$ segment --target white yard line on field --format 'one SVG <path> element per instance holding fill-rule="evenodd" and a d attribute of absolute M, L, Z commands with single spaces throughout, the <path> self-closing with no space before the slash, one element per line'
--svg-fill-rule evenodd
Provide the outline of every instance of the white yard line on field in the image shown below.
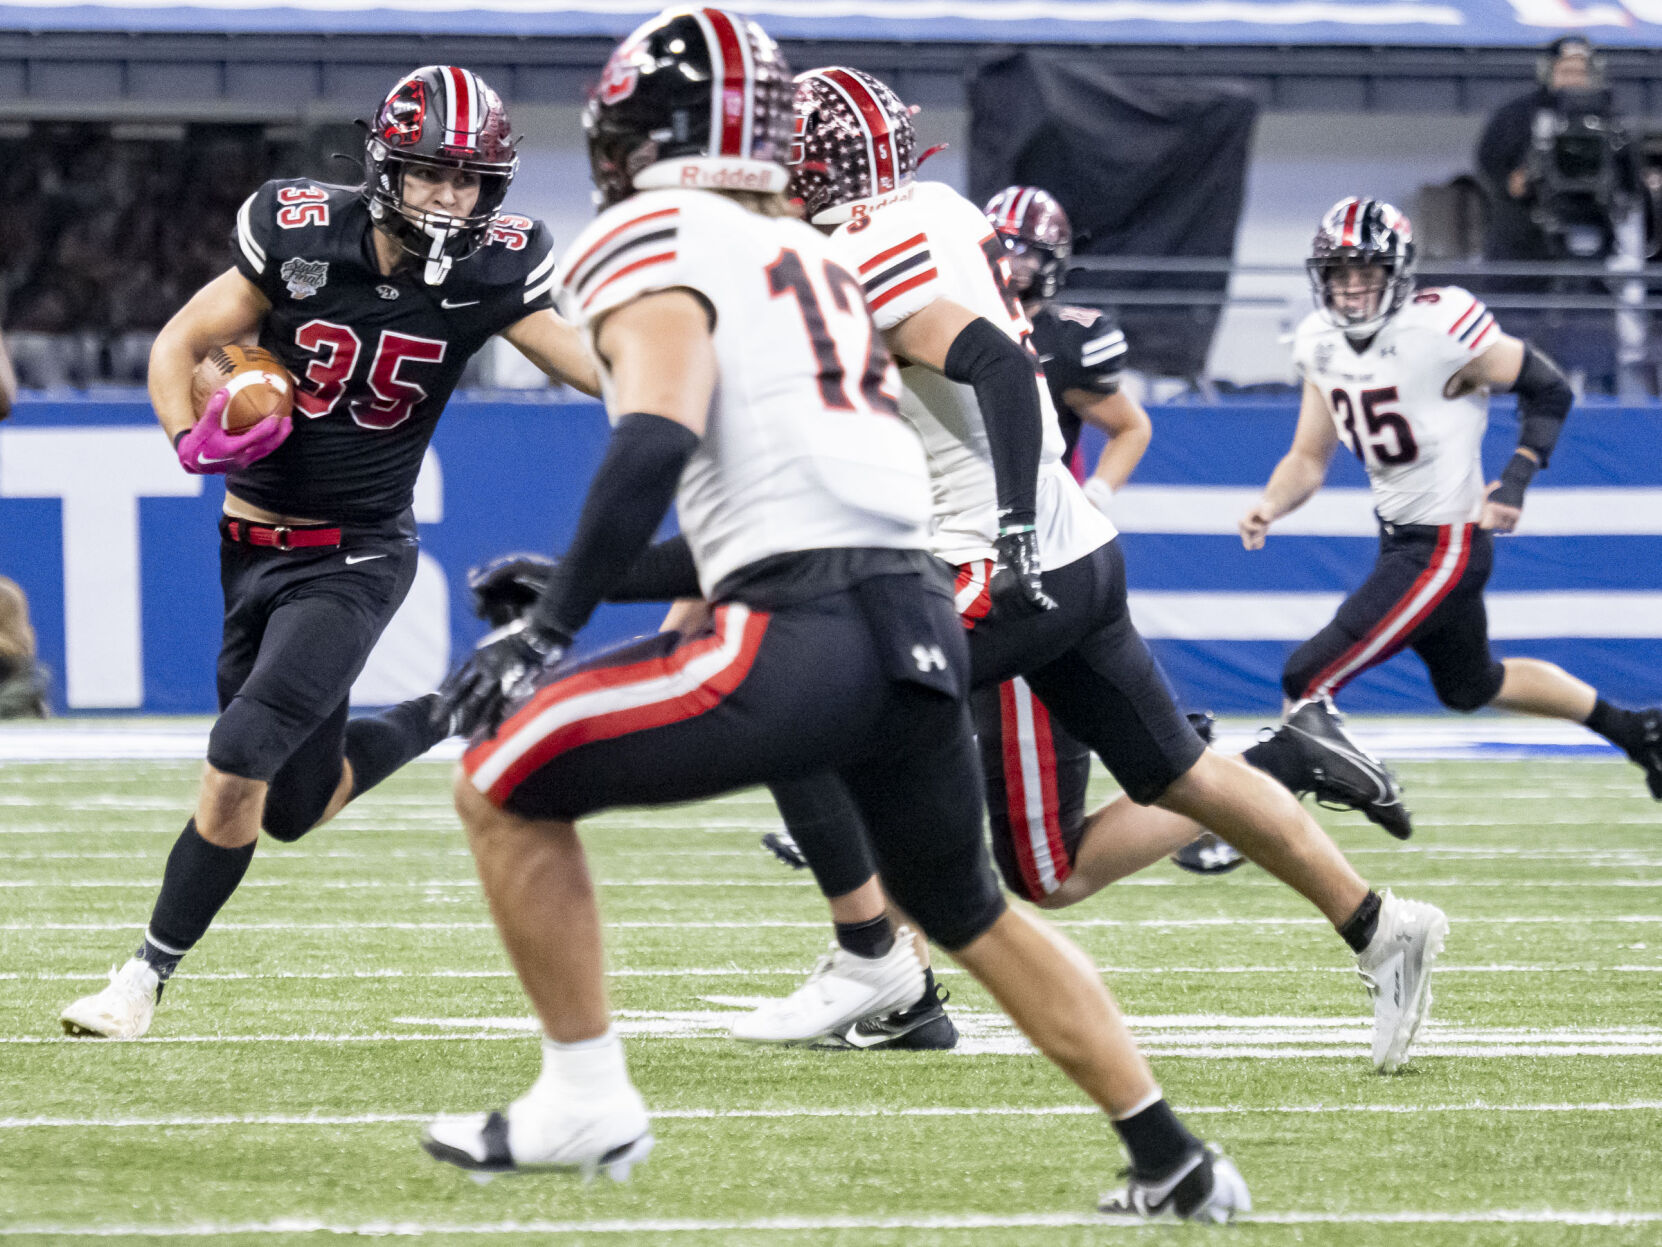
<path fill-rule="evenodd" d="M 387 968 L 340 971 L 192 972 L 180 977 L 180 982 L 196 982 L 471 979 L 514 979 L 512 970 L 469 969 L 410 970 Z M 1356 973 L 1353 966 L 1247 965 L 1206 966 L 1128 965 L 1097 965 L 1095 970 L 1102 975 L 1190 975 L 1209 976 L 1333 974 L 1349 977 Z M 1468 965 L 1437 964 L 1433 972 L 1438 975 L 1489 974 L 1662 974 L 1662 964 L 1574 965 L 1502 964 Z M 805 975 L 806 965 L 779 968 L 729 967 L 611 968 L 605 972 L 612 978 L 763 978 Z M 0 981 L 105 982 L 108 972 L 0 971 Z M 936 977 L 961 975 L 966 972 L 954 966 L 940 966 L 935 969 Z"/>
<path fill-rule="evenodd" d="M 1209 1059 L 1305 1059 L 1317 1057 L 1365 1059 L 1371 1040 L 1371 1022 L 1365 1017 L 1301 1017 L 1184 1014 L 1131 1017 L 1128 1021 L 1148 1055 L 1191 1056 Z M 1476 1057 L 1641 1056 L 1662 1055 L 1662 1029 L 1642 1026 L 1586 1028 L 1484 1027 L 1429 1021 L 1416 1047 L 1416 1055 Z M 359 1034 L 152 1035 L 132 1042 L 145 1044 L 343 1043 L 508 1040 L 527 1043 L 537 1030 L 536 1020 L 523 1016 L 478 1016 L 470 1017 L 398 1017 L 390 1020 L 391 1029 Z M 716 1009 L 613 1011 L 617 1033 L 635 1040 L 664 1039 L 726 1042 L 732 1021 L 764 998 L 749 996 L 708 995 L 702 998 Z M 1033 1050 L 1004 1015 L 964 1008 L 953 1013 L 961 1035 L 951 1058 L 991 1055 L 1030 1055 Z M 0 1045 L 65 1044 L 83 1048 L 94 1042 L 36 1035 L 0 1036 Z"/>
<path fill-rule="evenodd" d="M 1052 925 L 1070 929 L 1123 928 L 1156 930 L 1170 928 L 1328 926 L 1324 919 L 1313 917 L 1227 917 L 1128 919 L 1051 919 Z M 391 930 L 435 931 L 494 930 L 493 923 L 481 921 L 462 922 L 344 920 L 308 922 L 288 921 L 242 922 L 215 922 L 214 931 L 308 931 Z M 607 928 L 618 930 L 688 930 L 825 929 L 824 921 L 755 919 L 742 921 L 702 920 L 627 920 L 606 922 Z M 1648 925 L 1662 923 L 1662 915 L 1636 914 L 1618 915 L 1590 914 L 1570 916 L 1456 916 L 1456 925 L 1522 925 L 1575 926 L 1593 924 Z M 97 932 L 134 930 L 137 925 L 131 922 L 0 922 L 0 932 Z"/>
<path fill-rule="evenodd" d="M 1170 1223 L 1084 1213 L 964 1214 L 941 1213 L 891 1217 L 805 1216 L 741 1219 L 621 1219 L 601 1221 L 524 1220 L 483 1223 L 395 1221 L 343 1223 L 300 1217 L 236 1223 L 189 1222 L 163 1225 L 44 1224 L 0 1226 L 0 1236 L 119 1237 L 165 1238 L 315 1234 L 401 1237 L 461 1235 L 625 1235 L 681 1233 L 808 1232 L 823 1230 L 993 1230 L 1082 1227 L 1145 1228 L 1169 1235 Z M 1496 1209 L 1469 1211 L 1315 1211 L 1263 1212 L 1241 1216 L 1240 1223 L 1278 1225 L 1503 1224 L 1620 1227 L 1662 1224 L 1662 1211 Z"/>
<path fill-rule="evenodd" d="M 110 1117 L 0 1117 L 0 1130 L 47 1128 L 149 1129 L 158 1128 L 207 1128 L 224 1126 L 327 1127 L 420 1123 L 433 1119 L 434 1111 L 343 1114 L 231 1114 Z M 850 1118 L 1062 1117 L 1098 1115 L 1102 1110 L 1090 1105 L 1071 1104 L 1043 1106 L 831 1106 L 743 1109 L 653 1109 L 654 1120 L 720 1120 Z M 1330 1105 L 1175 1105 L 1183 1115 L 1279 1115 L 1507 1113 L 1520 1114 L 1662 1112 L 1662 1100 L 1624 1102 L 1512 1104 L 1470 1103 L 1419 1105 L 1389 1104 Z"/>

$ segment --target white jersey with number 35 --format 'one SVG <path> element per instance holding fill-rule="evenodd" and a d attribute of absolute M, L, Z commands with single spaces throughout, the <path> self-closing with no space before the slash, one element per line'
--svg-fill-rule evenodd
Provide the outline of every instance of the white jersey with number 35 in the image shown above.
<path fill-rule="evenodd" d="M 707 594 L 729 573 L 773 554 L 828 548 L 928 548 L 929 493 L 926 461 L 916 433 L 896 414 L 898 380 L 853 275 L 836 262 L 826 238 L 797 220 L 762 217 L 711 191 L 671 190 L 640 193 L 606 211 L 572 244 L 555 273 L 563 312 L 593 341 L 603 315 L 650 292 L 685 288 L 710 309 L 719 378 L 704 437 L 681 477 L 676 507 Z M 608 410 L 618 417 L 609 370 L 595 349 Z"/>
<path fill-rule="evenodd" d="M 1379 517 L 1392 523 L 1440 525 L 1467 523 L 1480 517 L 1485 490 L 1480 454 L 1488 419 L 1488 392 L 1485 388 L 1451 399 L 1443 392 L 1452 375 L 1497 342 L 1500 330 L 1483 304 L 1463 288 L 1446 287 L 1418 292 L 1361 351 L 1320 315 L 1312 312 L 1295 331 L 1294 358 L 1300 374 L 1323 394 L 1342 443 L 1360 458 L 1369 473 Z"/>
<path fill-rule="evenodd" d="M 948 299 L 989 320 L 1022 344 L 1032 329 L 1017 298 L 1009 291 L 1007 255 L 980 209 L 942 183 L 916 182 L 840 226 L 832 237 L 839 256 L 860 278 L 877 325 L 886 331 L 938 299 Z M 927 452 L 934 496 L 933 551 L 954 565 L 992 558 L 997 528 L 997 498 L 985 423 L 972 389 L 919 365 L 903 369 L 900 411 L 918 429 Z M 1089 503 L 1062 461 L 1064 442 L 1051 399 L 1035 365 L 1035 379 L 1045 422 L 1037 494 L 1037 529 L 1043 569 L 1053 570 L 1085 556 L 1117 535 L 1111 523 Z"/>

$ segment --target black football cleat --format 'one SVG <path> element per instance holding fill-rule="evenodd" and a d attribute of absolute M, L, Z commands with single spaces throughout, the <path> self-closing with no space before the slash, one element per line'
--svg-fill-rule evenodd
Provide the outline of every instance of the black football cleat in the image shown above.
<path fill-rule="evenodd" d="M 1644 770 L 1648 789 L 1654 799 L 1662 802 L 1662 708 L 1650 708 L 1639 713 L 1642 735 L 1636 747 L 1630 755 L 1633 761 Z"/>
<path fill-rule="evenodd" d="M 947 1050 L 955 1047 L 959 1033 L 944 1007 L 951 993 L 937 984 L 917 1002 L 905 1009 L 863 1019 L 826 1038 L 819 1046 L 862 1049 Z"/>
<path fill-rule="evenodd" d="M 1296 706 L 1275 734 L 1295 747 L 1304 772 L 1298 784 L 1291 786 L 1297 794 L 1310 793 L 1325 807 L 1357 810 L 1398 839 L 1408 839 L 1412 833 L 1411 819 L 1393 773 L 1359 746 L 1343 729 L 1341 716 L 1326 699 L 1310 699 Z"/>
<path fill-rule="evenodd" d="M 1140 1176 L 1128 1170 L 1126 1187 L 1102 1196 L 1097 1211 L 1110 1216 L 1154 1220 L 1167 1218 L 1217 1224 L 1228 1222 L 1238 1213 L 1251 1212 L 1250 1192 L 1234 1163 L 1213 1145 L 1198 1146 L 1167 1174 L 1160 1177 Z"/>
<path fill-rule="evenodd" d="M 761 838 L 762 845 L 782 863 L 794 870 L 808 869 L 808 861 L 787 829 L 775 832 L 765 833 Z"/>
<path fill-rule="evenodd" d="M 1211 831 L 1203 831 L 1193 840 L 1171 855 L 1172 862 L 1180 868 L 1191 873 L 1202 875 L 1217 875 L 1234 871 L 1248 860 L 1237 850 Z"/>

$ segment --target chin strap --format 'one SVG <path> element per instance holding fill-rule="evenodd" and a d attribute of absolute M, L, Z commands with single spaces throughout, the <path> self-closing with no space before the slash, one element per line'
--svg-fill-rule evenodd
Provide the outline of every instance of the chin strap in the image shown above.
<path fill-rule="evenodd" d="M 428 226 L 423 226 L 422 231 L 433 240 L 424 265 L 424 282 L 430 286 L 439 286 L 445 281 L 453 264 L 453 257 L 446 253 L 445 249 L 455 231 L 447 228 Z"/>

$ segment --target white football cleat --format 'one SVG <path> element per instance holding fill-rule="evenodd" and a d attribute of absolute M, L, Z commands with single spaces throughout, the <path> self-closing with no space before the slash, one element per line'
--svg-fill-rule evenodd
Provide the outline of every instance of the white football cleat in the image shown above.
<path fill-rule="evenodd" d="M 896 931 L 894 948 L 878 959 L 858 956 L 836 945 L 819 960 L 806 982 L 788 997 L 773 1001 L 738 1019 L 730 1030 L 733 1037 L 746 1042 L 784 1044 L 806 1043 L 832 1034 L 864 1019 L 898 1010 L 916 1002 L 924 995 L 924 967 L 915 950 L 912 930 L 904 925 Z"/>
<path fill-rule="evenodd" d="M 118 969 L 112 969 L 108 985 L 97 993 L 77 999 L 62 1012 L 60 1019 L 66 1034 L 73 1036 L 95 1036 L 119 1039 L 136 1039 L 147 1033 L 152 1021 L 160 989 L 160 980 L 154 968 L 142 958 L 134 957 Z"/>
<path fill-rule="evenodd" d="M 1373 1061 L 1379 1072 L 1394 1073 L 1405 1063 L 1411 1044 L 1431 1005 L 1431 968 L 1443 949 L 1450 923 L 1442 911 L 1432 904 L 1397 899 L 1388 889 L 1382 895 L 1377 929 L 1371 942 L 1357 957 L 1358 972 L 1374 1004 Z"/>
<path fill-rule="evenodd" d="M 1126 1187 L 1101 1197 L 1097 1211 L 1108 1215 L 1151 1219 L 1172 1218 L 1215 1224 L 1227 1223 L 1238 1212 L 1250 1212 L 1252 1202 L 1246 1185 L 1234 1163 L 1213 1144 L 1192 1152 L 1169 1174 L 1157 1180 L 1129 1175 Z"/>
<path fill-rule="evenodd" d="M 554 1171 L 577 1172 L 586 1182 L 603 1170 L 613 1181 L 627 1181 L 634 1166 L 645 1161 L 655 1143 L 643 1101 L 631 1084 L 624 1093 L 593 1100 L 569 1098 L 553 1101 L 532 1091 L 505 1111 L 437 1118 L 425 1128 L 420 1144 L 433 1157 L 464 1169 L 483 1179 L 500 1173 Z"/>

